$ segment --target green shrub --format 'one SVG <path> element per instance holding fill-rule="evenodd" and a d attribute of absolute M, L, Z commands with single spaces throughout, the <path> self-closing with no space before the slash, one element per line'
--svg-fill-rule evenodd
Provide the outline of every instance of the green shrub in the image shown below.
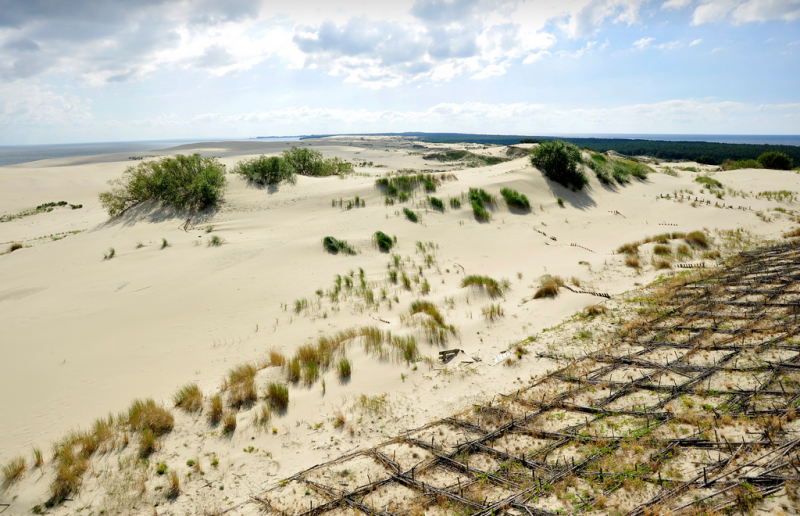
<path fill-rule="evenodd" d="M 174 157 L 165 157 L 156 161 L 143 162 L 135 167 L 128 167 L 121 178 L 110 181 L 111 190 L 99 193 L 100 204 L 108 211 L 110 217 L 120 216 L 126 209 L 145 201 L 154 200 L 178 210 L 199 210 L 217 205 L 222 198 L 226 184 L 225 167 L 214 158 L 203 158 L 197 153 L 190 156 L 178 155 Z"/>
<path fill-rule="evenodd" d="M 374 234 L 373 239 L 375 243 L 380 250 L 384 252 L 388 252 L 393 247 L 394 243 L 393 239 L 381 231 L 378 231 Z"/>
<path fill-rule="evenodd" d="M 540 143 L 537 147 L 532 150 L 530 158 L 532 164 L 542 169 L 547 178 L 573 190 L 581 190 L 588 182 L 587 176 L 577 167 L 583 162 L 580 151 L 575 145 L 558 140 Z"/>
<path fill-rule="evenodd" d="M 345 174 L 353 171 L 352 164 L 343 161 L 338 158 L 334 158 L 324 159 L 319 151 L 315 151 L 306 147 L 300 148 L 293 146 L 290 150 L 283 151 L 282 156 L 284 160 L 288 163 L 297 174 L 308 176 L 325 176 Z"/>
<path fill-rule="evenodd" d="M 562 208 L 564 207 L 564 202 L 563 198 L 559 197 L 557 197 L 557 201 L 558 205 Z"/>
<path fill-rule="evenodd" d="M 444 204 L 442 200 L 438 198 L 434 197 L 429 197 L 429 201 L 433 209 L 439 210 L 440 211 L 444 211 Z"/>
<path fill-rule="evenodd" d="M 752 159 L 748 159 L 735 161 L 728 159 L 722 163 L 721 167 L 725 170 L 733 170 L 747 168 L 760 169 L 764 167 L 757 161 Z"/>
<path fill-rule="evenodd" d="M 609 159 L 604 155 L 595 153 L 592 153 L 589 160 L 585 161 L 585 164 L 594 171 L 597 178 L 604 184 L 611 184 L 614 179 L 612 175 Z"/>
<path fill-rule="evenodd" d="M 642 180 L 646 179 L 649 172 L 653 172 L 650 167 L 634 161 L 619 159 L 614 159 L 612 175 L 620 184 L 628 182 L 630 176 L 636 177 L 637 179 Z"/>
<path fill-rule="evenodd" d="M 484 189 L 469 188 L 468 197 L 472 205 L 474 214 L 477 219 L 486 221 L 490 219 L 490 214 L 485 208 L 486 204 L 491 204 L 495 201 Z"/>
<path fill-rule="evenodd" d="M 350 255 L 355 255 L 356 253 L 355 249 L 351 246 L 344 240 L 337 240 L 335 237 L 328 236 L 323 239 L 323 246 L 325 250 L 333 254 L 336 254 L 340 252 Z"/>
<path fill-rule="evenodd" d="M 289 162 L 281 157 L 274 156 L 268 157 L 262 155 L 251 159 L 238 162 L 233 169 L 233 172 L 244 176 L 251 181 L 261 184 L 274 185 L 286 180 L 295 181 L 295 170 Z"/>
<path fill-rule="evenodd" d="M 793 166 L 793 160 L 784 153 L 776 152 L 768 152 L 760 155 L 757 159 L 758 163 L 764 168 L 778 170 L 791 170 Z"/>
<path fill-rule="evenodd" d="M 476 200 L 472 201 L 473 212 L 475 217 L 480 220 L 487 221 L 490 219 L 490 215 L 488 211 Z"/>
<path fill-rule="evenodd" d="M 413 222 L 418 222 L 418 215 L 413 211 L 407 208 L 403 208 L 404 213 L 407 219 Z"/>
<path fill-rule="evenodd" d="M 530 209 L 530 204 L 526 196 L 520 193 L 515 190 L 507 188 L 503 188 L 501 191 L 501 195 L 505 198 L 507 204 L 514 207 L 525 210 Z"/>

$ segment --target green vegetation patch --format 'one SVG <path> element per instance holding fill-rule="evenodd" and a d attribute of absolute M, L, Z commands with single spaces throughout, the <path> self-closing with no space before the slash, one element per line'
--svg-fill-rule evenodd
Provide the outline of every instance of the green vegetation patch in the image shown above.
<path fill-rule="evenodd" d="M 351 246 L 344 240 L 339 240 L 334 237 L 330 236 L 323 237 L 323 246 L 325 250 L 333 254 L 341 253 L 351 255 L 355 255 L 356 253 L 355 249 Z"/>
<path fill-rule="evenodd" d="M 221 200 L 226 186 L 225 167 L 214 158 L 202 158 L 198 152 L 190 156 L 178 155 L 174 157 L 165 157 L 156 161 L 143 162 L 135 167 L 128 167 L 121 178 L 110 181 L 111 189 L 99 194 L 100 203 L 112 218 L 118 216 L 129 208 L 143 202 L 154 200 L 178 210 L 199 210 L 216 206 Z"/>
<path fill-rule="evenodd" d="M 699 176 L 695 178 L 695 181 L 703 185 L 709 189 L 713 189 L 715 188 L 720 189 L 724 188 L 722 183 L 717 180 L 707 176 Z"/>
<path fill-rule="evenodd" d="M 449 150 L 445 151 L 426 154 L 422 159 L 430 160 L 434 160 L 442 162 L 462 162 L 470 167 L 477 167 L 493 165 L 509 161 L 508 158 L 480 155 L 464 150 Z"/>
<path fill-rule="evenodd" d="M 268 157 L 262 155 L 251 159 L 238 162 L 234 167 L 233 172 L 244 176 L 251 181 L 256 183 L 268 185 L 274 185 L 286 180 L 293 182 L 295 179 L 295 171 L 291 164 L 284 158 L 276 156 Z"/>
<path fill-rule="evenodd" d="M 509 206 L 517 208 L 526 210 L 530 209 L 530 204 L 527 197 L 515 190 L 507 188 L 503 188 L 500 193 L 505 198 L 506 202 Z"/>
<path fill-rule="evenodd" d="M 321 177 L 346 174 L 353 172 L 353 165 L 340 159 L 337 157 L 324 159 L 322 153 L 308 148 L 299 148 L 293 145 L 292 148 L 283 152 L 282 157 L 292 168 L 296 173 L 304 176 Z"/>
<path fill-rule="evenodd" d="M 381 251 L 386 252 L 390 251 L 396 241 L 390 237 L 386 234 L 378 230 L 373 236 L 373 240 L 375 244 Z"/>
<path fill-rule="evenodd" d="M 578 166 L 582 163 L 581 151 L 575 145 L 559 140 L 544 142 L 532 150 L 530 158 L 533 165 L 541 169 L 547 178 L 573 190 L 580 190 L 588 183 L 588 179 Z"/>

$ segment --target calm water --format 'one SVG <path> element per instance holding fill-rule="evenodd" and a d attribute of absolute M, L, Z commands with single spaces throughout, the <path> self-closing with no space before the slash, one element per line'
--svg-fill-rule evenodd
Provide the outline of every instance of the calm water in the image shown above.
<path fill-rule="evenodd" d="M 180 145 L 208 141 L 226 141 L 219 139 L 175 139 L 170 140 L 135 141 L 129 142 L 111 142 L 47 145 L 0 146 L 0 166 L 10 165 L 45 159 L 106 154 L 125 152 L 143 152 L 168 148 Z M 706 135 L 622 134 L 554 134 L 551 136 L 591 137 L 596 138 L 616 138 L 673 141 L 698 141 L 739 144 L 743 143 L 756 144 L 772 144 L 800 146 L 800 135 Z M 300 137 L 261 137 L 249 139 L 248 141 L 296 141 Z"/>
<path fill-rule="evenodd" d="M 174 139 L 170 140 L 135 141 L 129 142 L 107 142 L 72 144 L 0 146 L 0 166 L 10 165 L 46 159 L 107 154 L 126 152 L 137 153 L 168 148 L 187 144 L 210 141 L 231 141 L 240 139 L 223 140 L 219 139 Z M 276 138 L 259 138 L 258 141 L 294 141 L 300 139 L 296 137 L 280 137 Z"/>

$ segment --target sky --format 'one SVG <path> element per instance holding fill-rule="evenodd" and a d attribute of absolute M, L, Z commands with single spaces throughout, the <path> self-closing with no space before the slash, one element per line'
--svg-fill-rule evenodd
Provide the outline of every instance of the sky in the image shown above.
<path fill-rule="evenodd" d="M 241 138 L 282 135 L 419 131 L 541 135 L 571 133 L 700 134 L 800 134 L 800 0 L 566 0 L 556 1 L 488 0 L 296 1 L 211 0 L 0 0 L 0 145 L 146 140 L 176 138 Z"/>

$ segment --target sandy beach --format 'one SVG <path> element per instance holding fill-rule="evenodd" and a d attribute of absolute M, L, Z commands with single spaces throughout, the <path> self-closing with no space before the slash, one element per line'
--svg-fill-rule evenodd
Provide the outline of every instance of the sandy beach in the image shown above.
<path fill-rule="evenodd" d="M 222 207 L 190 217 L 153 204 L 136 206 L 114 220 L 101 208 L 97 195 L 140 156 L 125 154 L 47 160 L 0 168 L 0 215 L 14 215 L 47 202 L 66 201 L 81 208 L 60 207 L 0 223 L 0 253 L 16 242 L 24 248 L 0 256 L 0 387 L 0 464 L 38 447 L 50 458 L 52 443 L 75 429 L 87 429 L 95 419 L 124 411 L 134 399 L 151 397 L 171 408 L 173 394 L 186 383 L 196 382 L 207 399 L 218 393 L 230 369 L 245 363 L 260 364 L 255 380 L 260 394 L 268 382 L 286 380 L 284 368 L 265 364 L 271 349 L 290 357 L 303 345 L 351 328 L 375 327 L 398 336 L 415 336 L 423 361 L 409 362 L 392 354 L 376 355 L 354 340 L 346 350 L 354 371 L 349 381 L 340 381 L 333 369 L 322 371 L 321 382 L 289 384 L 289 408 L 263 424 L 256 422 L 261 402 L 238 411 L 236 432 L 224 436 L 204 415 L 175 411 L 175 430 L 165 437 L 149 468 L 137 467 L 135 477 L 150 491 L 160 480 L 153 467 L 159 461 L 184 468 L 189 459 L 202 464 L 203 475 L 184 480 L 194 494 L 157 507 L 156 514 L 197 514 L 216 506 L 232 507 L 279 479 L 352 450 L 373 445 L 399 433 L 523 385 L 557 365 L 534 355 L 548 343 L 546 331 L 589 305 L 609 302 L 662 276 L 681 273 L 678 263 L 716 266 L 719 260 L 697 251 L 660 270 L 652 264 L 654 242 L 641 246 L 642 267 L 628 267 L 619 246 L 661 233 L 704 231 L 722 256 L 735 252 L 722 232 L 741 230 L 752 241 L 776 240 L 794 226 L 796 203 L 758 195 L 761 191 L 798 191 L 797 172 L 748 169 L 721 172 L 718 167 L 686 163 L 650 164 L 656 172 L 626 185 L 605 186 L 590 172 L 590 186 L 577 193 L 548 180 L 523 156 L 496 165 L 479 167 L 425 160 L 422 154 L 443 148 L 468 150 L 479 155 L 507 157 L 507 146 L 423 144 L 398 137 L 337 137 L 288 142 L 212 142 L 144 153 L 145 159 L 198 152 L 231 168 L 241 160 L 262 154 L 275 155 L 295 144 L 360 165 L 346 177 L 305 177 L 267 189 L 230 173 Z M 497 197 L 488 222 L 477 221 L 469 206 L 432 210 L 422 191 L 405 203 L 387 205 L 374 180 L 402 169 L 448 174 L 435 191 L 440 199 L 462 198 L 469 188 L 481 188 Z M 153 513 L 153 506 L 126 505 L 109 494 L 108 477 L 130 450 L 121 449 L 97 457 L 78 497 L 51 511 L 66 514 L 88 505 L 86 513 Z M 45 469 L 0 492 L 0 502 L 11 504 L 7 514 L 23 514 L 46 499 L 53 473 Z M 409 314 L 409 305 L 420 298 L 434 303 L 455 330 L 445 343 L 432 344 Z M 353 292 L 334 302 L 328 294 L 337 276 L 363 282 L 375 296 L 369 303 Z M 499 298 L 460 283 L 467 274 L 507 280 L 510 287 Z M 563 276 L 569 287 L 553 298 L 532 298 L 544 274 Z M 530 199 L 531 211 L 510 210 L 498 192 L 503 188 L 515 189 Z M 357 255 L 329 254 L 321 245 L 326 235 L 348 241 Z M 376 230 L 397 237 L 392 253 L 381 253 L 371 241 Z M 718 199 L 694 179 L 702 173 L 722 182 L 726 193 Z M 389 279 L 394 253 L 411 279 L 408 288 Z M 506 368 L 507 351 L 522 341 L 530 352 Z M 447 365 L 439 363 L 438 351 L 457 348 L 463 352 Z M 493 304 L 502 307 L 503 314 L 490 320 L 481 313 Z M 403 206 L 415 210 L 421 219 L 415 224 L 403 215 Z M 593 332 L 612 332 L 611 322 L 593 326 Z M 211 479 L 225 491 L 198 489 Z M 224 240 L 221 246 L 208 245 L 212 235 Z M 357 197 L 365 206 L 346 208 Z M 257 510 L 243 505 L 240 513 Z"/>

